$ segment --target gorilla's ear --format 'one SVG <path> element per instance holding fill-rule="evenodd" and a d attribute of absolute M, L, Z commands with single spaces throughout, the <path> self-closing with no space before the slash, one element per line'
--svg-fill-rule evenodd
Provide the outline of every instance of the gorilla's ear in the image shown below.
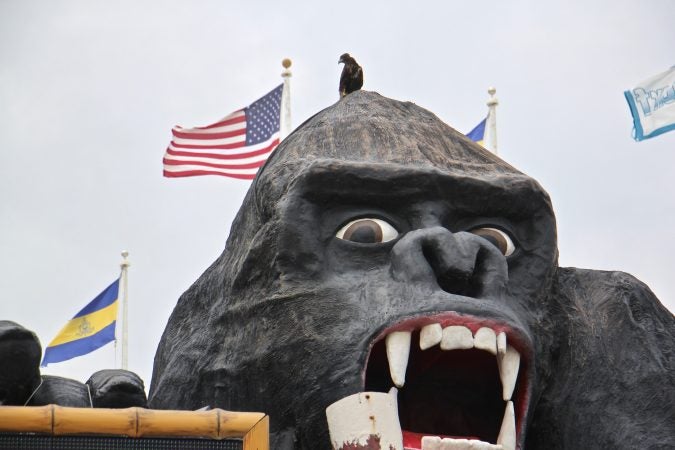
<path fill-rule="evenodd" d="M 14 405 L 23 406 L 40 383 L 40 374 L 39 367 L 41 356 L 41 347 L 37 336 L 31 331 L 12 321 L 0 321 L 0 405 Z"/>
<path fill-rule="evenodd" d="M 93 407 L 98 408 L 125 408 L 134 406 L 141 407 L 147 407 L 147 398 L 144 389 L 144 384 L 141 378 L 136 374 L 132 372 L 124 370 L 102 370 L 93 374 L 86 383 L 90 390 Z"/>

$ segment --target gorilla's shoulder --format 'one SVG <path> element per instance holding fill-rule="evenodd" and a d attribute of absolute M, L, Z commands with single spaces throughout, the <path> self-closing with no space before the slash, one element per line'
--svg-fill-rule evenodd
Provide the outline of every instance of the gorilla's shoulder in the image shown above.
<path fill-rule="evenodd" d="M 648 333 L 667 334 L 672 340 L 675 336 L 675 318 L 671 312 L 666 309 L 646 284 L 629 274 L 618 271 L 605 271 L 571 268 L 558 269 L 557 288 L 561 302 L 560 306 L 574 319 L 592 324 L 596 327 L 617 329 L 636 328 Z"/>
<path fill-rule="evenodd" d="M 564 449 L 599 448 L 626 449 L 640 448 L 661 449 L 673 442 L 675 415 L 675 319 L 645 284 L 627 273 L 567 268 L 560 268 L 554 283 L 552 300 L 558 346 L 554 353 L 554 369 L 539 403 L 537 416 L 531 428 L 528 448 Z M 560 430 L 555 439 L 557 445 L 551 445 L 550 429 Z"/>
<path fill-rule="evenodd" d="M 562 283 L 570 283 L 594 289 L 603 288 L 614 293 L 622 292 L 633 292 L 636 290 L 653 295 L 648 286 L 632 275 L 621 271 L 606 271 L 600 270 L 584 269 L 573 267 L 560 267 L 558 270 L 558 281 Z"/>

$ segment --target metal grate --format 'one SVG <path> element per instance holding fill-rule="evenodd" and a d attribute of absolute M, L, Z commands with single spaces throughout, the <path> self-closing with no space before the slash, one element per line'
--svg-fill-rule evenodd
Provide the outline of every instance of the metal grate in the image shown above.
<path fill-rule="evenodd" d="M 0 450 L 189 450 L 243 450 L 243 442 L 239 439 L 212 440 L 208 439 L 171 438 L 136 438 L 105 436 L 54 436 L 31 434 L 0 434 Z"/>

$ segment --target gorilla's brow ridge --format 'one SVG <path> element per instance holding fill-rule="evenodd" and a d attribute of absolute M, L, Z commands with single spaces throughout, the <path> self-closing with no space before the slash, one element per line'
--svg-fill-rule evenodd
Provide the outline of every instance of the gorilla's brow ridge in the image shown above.
<path fill-rule="evenodd" d="M 540 188 L 538 184 L 528 177 L 520 175 L 477 177 L 448 173 L 435 168 L 406 167 L 398 164 L 385 163 L 367 166 L 361 163 L 347 163 L 343 161 L 322 161 L 307 168 L 299 177 L 293 190 L 314 203 L 321 204 L 328 204 L 336 202 L 363 203 L 372 203 L 384 206 L 388 204 L 399 204 L 404 201 L 439 199 L 450 201 L 458 208 L 478 212 L 485 210 L 492 214 L 515 215 L 522 217 L 529 216 L 546 205 L 548 197 Z"/>

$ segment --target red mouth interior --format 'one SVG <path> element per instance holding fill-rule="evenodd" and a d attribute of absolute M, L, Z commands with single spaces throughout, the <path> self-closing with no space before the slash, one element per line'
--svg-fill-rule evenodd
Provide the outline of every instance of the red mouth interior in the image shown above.
<path fill-rule="evenodd" d="M 496 357 L 488 352 L 478 349 L 443 351 L 438 345 L 423 351 L 419 349 L 419 331 L 413 333 L 405 385 L 398 393 L 399 419 L 406 438 L 406 448 L 421 448 L 419 441 L 423 435 L 477 439 L 491 443 L 496 443 L 505 409 Z M 365 391 L 387 392 L 393 385 L 390 376 L 384 338 L 374 345 L 367 366 L 365 384 Z"/>

